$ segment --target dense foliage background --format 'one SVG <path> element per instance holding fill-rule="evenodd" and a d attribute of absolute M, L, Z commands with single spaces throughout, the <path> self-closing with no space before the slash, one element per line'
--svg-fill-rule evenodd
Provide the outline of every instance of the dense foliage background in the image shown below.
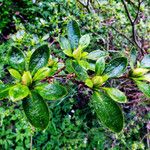
<path fill-rule="evenodd" d="M 39 149 L 48 150 L 52 149 L 77 150 L 84 149 L 89 150 L 93 149 L 100 150 L 108 149 L 117 150 L 124 150 L 128 149 L 137 150 L 148 150 L 150 147 L 150 112 L 149 101 L 138 90 L 136 86 L 130 81 L 119 80 L 119 84 L 115 79 L 109 83 L 115 87 L 116 85 L 127 94 L 129 103 L 121 105 L 123 106 L 125 117 L 125 128 L 121 133 L 115 134 L 106 129 L 102 126 L 100 126 L 96 118 L 95 113 L 91 110 L 92 104 L 88 103 L 88 99 L 82 89 L 78 90 L 78 87 L 70 84 L 71 89 L 68 96 L 61 101 L 49 102 L 49 107 L 53 116 L 47 130 L 43 132 L 33 128 L 28 124 L 24 115 L 19 108 L 20 103 L 14 104 L 8 100 L 0 101 L 0 149 L 5 150 L 15 149 L 20 150 L 32 149 L 39 150 Z M 70 19 L 74 19 L 78 22 L 82 32 L 82 34 L 89 33 L 91 36 L 91 43 L 87 50 L 88 52 L 99 49 L 110 51 L 110 57 L 114 57 L 119 54 L 129 55 L 130 50 L 139 48 L 132 38 L 132 27 L 121 0 L 100 0 L 90 1 L 89 4 L 85 1 L 65 0 L 40 0 L 36 1 L 22 0 L 0 0 L 0 79 L 5 82 L 12 81 L 6 68 L 7 66 L 7 52 L 12 44 L 16 44 L 25 51 L 30 50 L 44 42 L 48 42 L 51 46 L 51 50 L 53 55 L 61 59 L 65 57 L 59 46 L 58 39 L 60 35 L 66 35 L 66 25 Z M 136 31 L 138 35 L 138 41 L 146 53 L 150 52 L 149 38 L 150 30 L 149 8 L 150 4 L 148 0 L 144 0 L 140 8 L 139 17 L 136 24 Z M 133 0 L 128 0 L 128 7 L 130 12 L 133 17 L 136 17 L 138 6 L 138 2 Z M 138 58 L 142 57 L 141 53 Z"/>

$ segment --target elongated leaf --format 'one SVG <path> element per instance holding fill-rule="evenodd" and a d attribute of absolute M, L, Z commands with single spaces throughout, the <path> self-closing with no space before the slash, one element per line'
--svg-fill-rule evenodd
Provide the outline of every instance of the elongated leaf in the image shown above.
<path fill-rule="evenodd" d="M 117 58 L 116 58 L 111 61 L 107 64 L 103 74 L 107 74 L 109 77 L 110 78 L 114 77 L 118 77 L 125 72 L 125 70 L 127 66 L 127 58 L 123 57 L 119 57 Z"/>
<path fill-rule="evenodd" d="M 134 68 L 134 67 L 136 60 L 137 56 L 137 52 L 136 49 L 133 48 L 130 53 L 130 65 L 133 70 Z"/>
<path fill-rule="evenodd" d="M 2 83 L 0 83 L 0 100 L 2 100 L 8 96 L 8 90 L 9 92 L 10 86 L 8 85 L 6 85 Z"/>
<path fill-rule="evenodd" d="M 108 88 L 104 87 L 103 90 L 105 90 L 108 95 L 115 101 L 121 103 L 126 103 L 127 101 L 127 99 L 124 93 L 121 91 L 115 88 Z"/>
<path fill-rule="evenodd" d="M 17 48 L 13 46 L 12 47 L 10 51 L 8 56 L 9 64 L 11 67 L 21 72 L 25 69 L 25 58 L 23 52 L 21 51 Z"/>
<path fill-rule="evenodd" d="M 46 103 L 40 95 L 35 92 L 31 92 L 31 95 L 24 99 L 22 103 L 23 108 L 26 115 L 30 123 L 35 127 L 43 130 L 48 126 L 50 118 L 50 115 L 48 107 Z"/>
<path fill-rule="evenodd" d="M 66 97 L 67 92 L 66 88 L 61 85 L 60 85 L 56 83 L 51 83 L 53 84 L 43 84 L 36 87 L 36 89 L 41 96 L 45 99 L 50 100 L 57 100 L 64 97 L 65 95 Z"/>
<path fill-rule="evenodd" d="M 33 76 L 37 70 L 41 68 L 46 66 L 48 62 L 50 54 L 49 48 L 47 44 L 43 44 L 43 45 L 37 48 L 33 53 L 30 59 L 29 65 L 29 69 L 32 73 Z"/>
<path fill-rule="evenodd" d="M 140 67 L 150 69 L 150 54 L 146 55 L 145 55 L 141 62 Z"/>
<path fill-rule="evenodd" d="M 101 75 L 103 72 L 105 68 L 105 61 L 104 57 L 99 58 L 96 62 L 95 71 L 96 75 Z"/>
<path fill-rule="evenodd" d="M 82 50 L 86 48 L 87 48 L 90 43 L 90 38 L 89 34 L 86 34 L 82 36 L 79 41 L 79 46 L 80 46 Z"/>
<path fill-rule="evenodd" d="M 20 80 L 21 79 L 21 75 L 17 70 L 13 69 L 10 69 L 8 70 L 12 77 L 13 76 L 15 78 Z"/>
<path fill-rule="evenodd" d="M 28 96 L 29 92 L 29 91 L 28 87 L 24 85 L 19 84 L 17 85 L 16 85 L 12 87 L 9 89 L 9 93 L 10 99 L 14 102 L 21 100 L 26 97 Z"/>
<path fill-rule="evenodd" d="M 25 71 L 23 74 L 22 79 L 22 84 L 25 85 L 29 86 L 32 82 L 32 77 L 30 72 L 29 71 Z"/>
<path fill-rule="evenodd" d="M 68 32 L 68 36 L 71 46 L 71 47 L 73 50 L 77 48 L 79 43 L 79 40 L 81 36 L 80 34 L 80 30 L 77 22 L 73 20 L 72 20 L 68 23 L 67 28 Z"/>
<path fill-rule="evenodd" d="M 60 37 L 59 40 L 60 45 L 63 50 L 64 53 L 68 56 L 72 56 L 72 52 L 70 42 L 69 44 L 69 40 L 64 37 Z"/>
<path fill-rule="evenodd" d="M 109 97 L 105 94 L 100 92 L 94 92 L 92 96 L 92 99 L 93 105 L 95 109 L 98 119 L 100 119 L 100 120 L 104 125 L 110 129 L 115 132 L 119 132 L 121 131 L 123 127 L 123 123 L 124 121 L 122 112 L 119 106 Z"/>
<path fill-rule="evenodd" d="M 136 83 L 141 92 L 145 93 L 143 94 L 150 98 L 150 84 L 147 84 L 147 83 L 135 80 Z"/>
<path fill-rule="evenodd" d="M 108 52 L 99 50 L 96 50 L 91 52 L 87 55 L 87 59 L 96 60 L 100 59 L 99 58 L 108 56 Z"/>

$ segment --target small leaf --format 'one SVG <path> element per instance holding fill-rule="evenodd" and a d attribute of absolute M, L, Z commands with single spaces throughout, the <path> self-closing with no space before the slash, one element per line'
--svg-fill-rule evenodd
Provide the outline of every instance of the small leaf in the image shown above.
<path fill-rule="evenodd" d="M 30 95 L 26 98 L 23 100 L 22 105 L 27 118 L 32 125 L 37 128 L 44 130 L 48 126 L 50 118 L 50 115 L 48 107 L 46 103 L 40 95 L 33 91 L 32 93 L 31 91 L 31 95 Z"/>
<path fill-rule="evenodd" d="M 132 70 L 131 76 L 134 77 L 138 77 L 142 76 L 148 72 L 149 72 L 149 69 L 143 68 L 136 68 Z"/>
<path fill-rule="evenodd" d="M 10 88 L 11 87 L 5 84 L 1 83 L 0 84 L 0 100 L 2 100 L 8 96 L 8 92 Z"/>
<path fill-rule="evenodd" d="M 81 59 L 81 55 L 82 53 L 81 49 L 77 48 L 75 51 L 74 49 L 73 56 L 76 60 L 80 60 Z"/>
<path fill-rule="evenodd" d="M 63 49 L 63 52 L 68 56 L 72 56 L 72 52 L 70 42 L 69 44 L 69 40 L 64 37 L 60 37 L 59 40 L 59 44 L 60 42 L 61 49 Z"/>
<path fill-rule="evenodd" d="M 66 97 L 67 92 L 66 88 L 56 83 L 51 83 L 53 84 L 42 84 L 38 86 L 35 88 L 38 92 L 44 99 L 51 100 L 57 100 L 64 97 L 65 95 Z"/>
<path fill-rule="evenodd" d="M 80 34 L 80 30 L 77 22 L 73 20 L 72 20 L 68 23 L 67 27 L 68 33 L 68 38 L 70 42 L 71 46 L 71 47 L 73 50 L 77 48 L 79 43 L 79 40 L 81 36 Z"/>
<path fill-rule="evenodd" d="M 85 81 L 85 85 L 86 85 L 91 88 L 93 88 L 93 83 L 91 79 L 86 79 Z"/>
<path fill-rule="evenodd" d="M 96 50 L 91 52 L 87 55 L 87 59 L 96 60 L 97 60 L 101 57 L 105 57 L 108 56 L 108 52 L 99 50 Z"/>
<path fill-rule="evenodd" d="M 11 67 L 21 72 L 25 69 L 25 60 L 24 53 L 17 48 L 13 46 L 12 47 L 10 51 L 8 56 L 9 64 Z"/>
<path fill-rule="evenodd" d="M 145 93 L 143 94 L 150 98 L 150 84 L 147 84 L 147 83 L 135 80 L 134 80 L 136 83 L 141 92 Z"/>
<path fill-rule="evenodd" d="M 136 49 L 133 48 L 130 53 L 130 65 L 133 70 L 134 68 L 134 64 L 135 66 L 137 56 L 137 52 Z"/>
<path fill-rule="evenodd" d="M 10 99 L 14 102 L 21 100 L 26 97 L 28 96 L 29 92 L 29 91 L 28 87 L 24 85 L 19 84 L 17 85 L 16 85 L 12 87 L 9 89 L 9 93 Z"/>
<path fill-rule="evenodd" d="M 105 87 L 101 89 L 105 90 L 108 95 L 115 101 L 121 103 L 126 103 L 127 101 L 127 99 L 124 93 L 121 91 L 115 88 L 107 88 Z"/>
<path fill-rule="evenodd" d="M 145 55 L 141 62 L 140 67 L 150 69 L 150 54 L 146 55 Z"/>
<path fill-rule="evenodd" d="M 92 78 L 93 86 L 94 86 L 98 88 L 104 83 L 103 81 L 103 77 L 101 76 L 95 76 Z"/>
<path fill-rule="evenodd" d="M 82 36 L 79 41 L 79 48 L 80 46 L 82 50 L 86 48 L 87 48 L 90 43 L 90 35 L 88 34 L 86 34 Z"/>
<path fill-rule="evenodd" d="M 109 62 L 106 66 L 103 74 L 106 74 L 110 77 L 108 78 L 118 77 L 124 73 L 127 66 L 127 58 L 123 57 L 119 57 L 117 58 L 116 58 Z"/>
<path fill-rule="evenodd" d="M 141 80 L 150 82 L 150 73 L 146 74 L 135 79 L 140 80 Z"/>
<path fill-rule="evenodd" d="M 23 74 L 22 79 L 22 84 L 25 85 L 29 86 L 32 82 L 32 77 L 30 72 L 29 71 L 25 71 Z"/>
<path fill-rule="evenodd" d="M 48 77 L 51 69 L 47 67 L 42 67 L 44 68 L 39 69 L 35 74 L 33 78 L 34 81 L 38 81 L 43 79 L 47 77 L 47 75 Z"/>
<path fill-rule="evenodd" d="M 105 61 L 104 57 L 99 58 L 96 62 L 95 71 L 96 75 L 101 75 L 103 72 L 105 68 Z"/>
<path fill-rule="evenodd" d="M 33 53 L 30 59 L 29 66 L 29 71 L 33 72 L 32 73 L 33 76 L 38 70 L 39 69 L 46 66 L 48 63 L 49 58 L 50 54 L 49 48 L 47 44 L 43 44 L 43 45 L 37 48 Z"/>
<path fill-rule="evenodd" d="M 101 92 L 94 92 L 92 96 L 92 100 L 94 108 L 96 112 L 98 119 L 100 119 L 101 122 L 107 127 L 111 130 L 118 133 L 118 132 L 122 132 L 120 131 L 122 130 L 124 121 L 122 112 L 119 106 L 109 97 L 105 94 Z"/>
<path fill-rule="evenodd" d="M 12 76 L 17 79 L 21 80 L 21 75 L 17 70 L 13 69 L 8 69 L 8 70 L 11 75 Z"/>

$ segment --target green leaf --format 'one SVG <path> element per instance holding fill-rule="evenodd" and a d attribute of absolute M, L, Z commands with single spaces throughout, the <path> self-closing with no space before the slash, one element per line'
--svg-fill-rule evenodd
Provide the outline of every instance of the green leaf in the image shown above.
<path fill-rule="evenodd" d="M 115 101 L 121 103 L 126 103 L 127 101 L 127 99 L 124 93 L 121 91 L 115 88 L 108 88 L 104 87 L 101 89 L 105 90 L 108 95 Z"/>
<path fill-rule="evenodd" d="M 48 126 L 50 118 L 50 115 L 48 107 L 46 103 L 40 95 L 33 91 L 32 93 L 31 91 L 31 95 L 30 95 L 26 98 L 23 100 L 22 105 L 27 118 L 32 125 L 37 128 L 44 130 Z"/>
<path fill-rule="evenodd" d="M 134 68 L 134 67 L 136 60 L 137 56 L 137 52 L 136 49 L 133 48 L 130 53 L 130 65 L 133 70 Z"/>
<path fill-rule="evenodd" d="M 54 83 L 50 84 L 42 84 L 38 86 L 35 88 L 38 92 L 44 99 L 51 100 L 57 100 L 63 98 L 65 95 L 66 97 L 67 92 L 66 88 L 61 85 L 60 85 L 57 83 Z"/>
<path fill-rule="evenodd" d="M 66 55 L 71 57 L 72 55 L 71 44 L 70 46 L 69 40 L 64 37 L 60 37 L 59 40 L 60 46 L 62 50 L 63 48 L 63 51 Z"/>
<path fill-rule="evenodd" d="M 9 89 L 9 93 L 10 99 L 14 102 L 21 100 L 26 97 L 28 96 L 29 92 L 29 91 L 28 87 L 24 85 L 19 84 L 17 85 L 16 85 L 12 87 Z"/>
<path fill-rule="evenodd" d="M 101 122 L 107 127 L 111 130 L 118 133 L 118 132 L 122 132 L 120 131 L 122 130 L 124 121 L 122 112 L 119 106 L 109 97 L 105 94 L 101 92 L 94 92 L 92 96 L 92 100 L 94 108 L 96 112 L 98 119 L 100 119 Z"/>
<path fill-rule="evenodd" d="M 1 83 L 0 84 L 0 100 L 2 100 L 8 96 L 8 92 L 10 88 L 11 87 L 5 84 Z"/>
<path fill-rule="evenodd" d="M 46 66 L 48 63 L 49 58 L 50 54 L 49 48 L 47 44 L 43 44 L 43 45 L 37 48 L 33 53 L 30 59 L 29 66 L 29 71 L 33 72 L 32 73 L 33 76 L 38 70 L 39 69 Z"/>
<path fill-rule="evenodd" d="M 146 55 L 145 55 L 141 62 L 140 67 L 150 69 L 150 54 Z"/>
<path fill-rule="evenodd" d="M 43 79 L 47 77 L 48 75 L 49 77 L 49 74 L 51 70 L 51 69 L 47 67 L 42 67 L 44 68 L 39 69 L 35 74 L 33 78 L 34 81 L 38 81 Z"/>
<path fill-rule="evenodd" d="M 136 83 L 141 92 L 143 92 L 145 96 L 149 97 L 150 99 L 150 84 L 147 84 L 147 83 L 135 80 L 134 80 Z"/>
<path fill-rule="evenodd" d="M 17 48 L 13 46 L 12 46 L 10 51 L 8 55 L 9 65 L 13 68 L 21 72 L 24 71 L 25 67 L 25 60 L 24 53 Z"/>
<path fill-rule="evenodd" d="M 21 80 L 21 75 L 17 70 L 13 69 L 8 69 L 8 70 L 11 75 L 12 76 L 17 79 Z"/>
<path fill-rule="evenodd" d="M 93 88 L 93 83 L 91 79 L 86 79 L 85 81 L 85 85 L 86 85 L 91 88 Z"/>
<path fill-rule="evenodd" d="M 108 56 L 108 52 L 99 50 L 96 50 L 91 52 L 87 55 L 87 59 L 96 60 L 97 60 L 101 57 L 105 57 Z"/>
<path fill-rule="evenodd" d="M 80 34 L 80 30 L 77 22 L 73 20 L 72 20 L 68 23 L 67 27 L 68 33 L 68 38 L 70 42 L 71 46 L 71 47 L 73 50 L 77 48 L 79 43 L 79 40 L 81 36 Z"/>
<path fill-rule="evenodd" d="M 90 43 L 90 35 L 88 34 L 86 34 L 82 36 L 79 41 L 79 46 L 82 50 L 86 48 L 87 48 Z"/>
<path fill-rule="evenodd" d="M 117 58 L 116 58 L 109 62 L 106 66 L 103 74 L 106 74 L 110 77 L 108 78 L 118 77 L 124 73 L 127 66 L 127 58 L 123 57 L 119 57 Z"/>
<path fill-rule="evenodd" d="M 102 75 L 103 72 L 105 68 L 105 61 L 104 57 L 99 58 L 96 62 L 95 69 L 96 76 L 97 75 Z"/>
<path fill-rule="evenodd" d="M 32 77 L 30 71 L 26 71 L 23 73 L 22 80 L 22 84 L 25 85 L 29 86 L 32 82 Z"/>

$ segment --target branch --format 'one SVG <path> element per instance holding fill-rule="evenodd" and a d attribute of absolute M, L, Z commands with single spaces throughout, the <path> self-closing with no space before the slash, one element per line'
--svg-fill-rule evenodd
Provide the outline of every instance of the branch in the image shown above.
<path fill-rule="evenodd" d="M 79 0 L 76 1 L 79 2 L 82 6 L 86 8 L 89 13 L 91 12 L 89 8 L 90 0 L 88 0 L 86 5 L 84 4 Z"/>

